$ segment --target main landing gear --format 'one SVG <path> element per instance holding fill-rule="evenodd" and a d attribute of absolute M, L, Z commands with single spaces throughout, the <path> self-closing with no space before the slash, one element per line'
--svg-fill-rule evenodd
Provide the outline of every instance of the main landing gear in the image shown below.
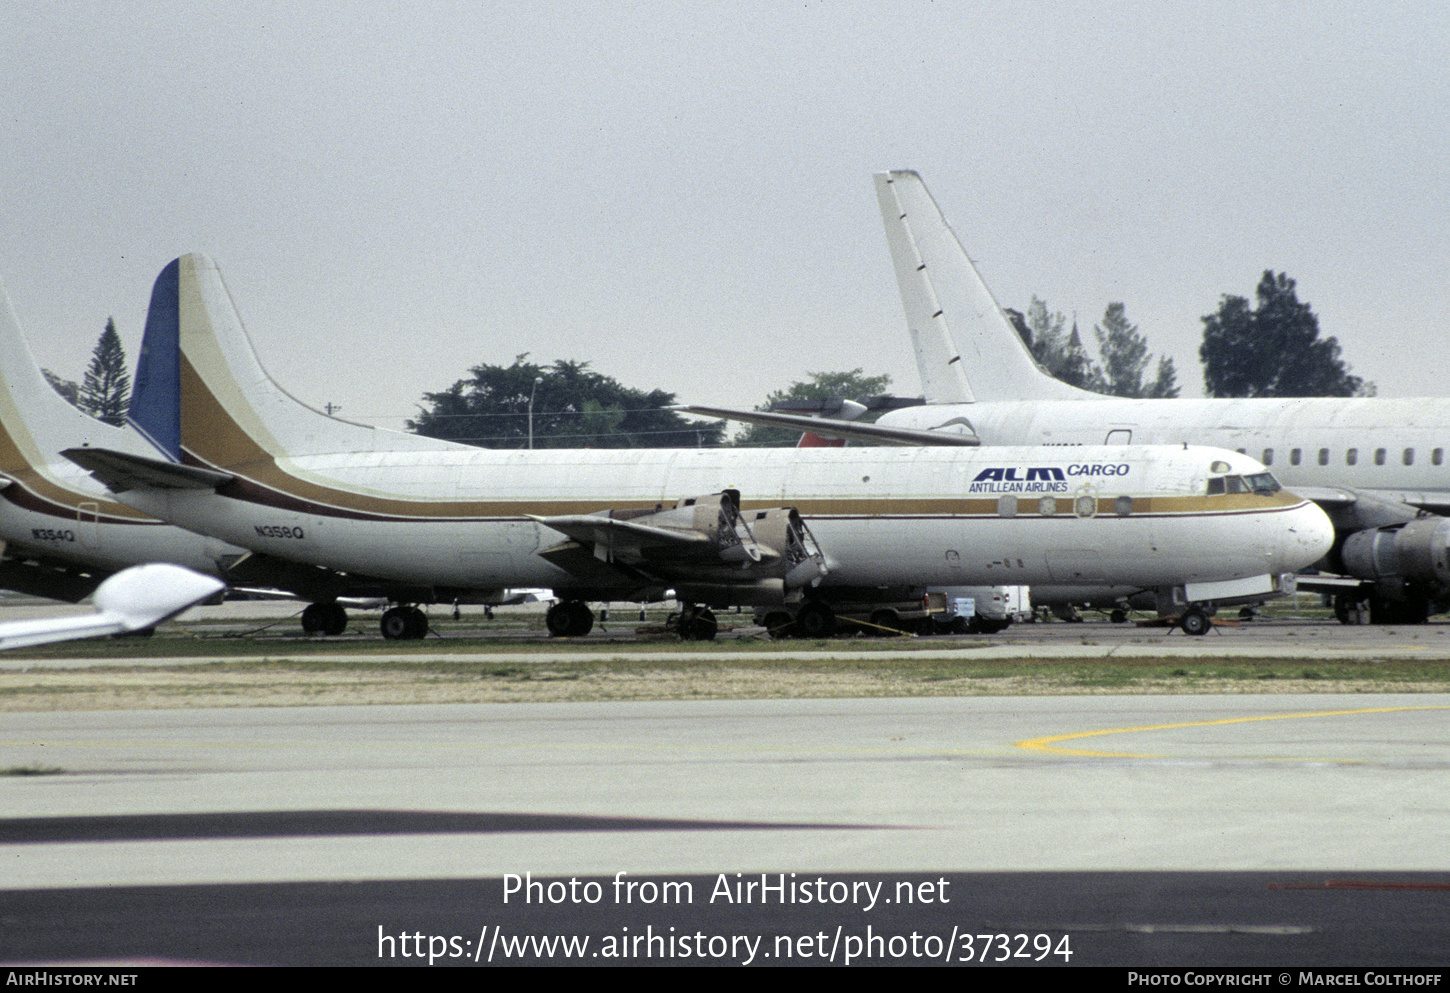
<path fill-rule="evenodd" d="M 558 603 L 550 607 L 546 614 L 546 627 L 552 637 L 581 637 L 587 635 L 592 629 L 595 618 L 593 613 L 584 601 L 572 600 Z"/>
<path fill-rule="evenodd" d="M 678 633 L 683 640 L 711 641 L 715 639 L 718 632 L 718 622 L 710 609 L 689 604 L 684 604 L 677 619 Z"/>
<path fill-rule="evenodd" d="M 335 602 L 321 602 L 311 604 L 302 611 L 301 622 L 304 633 L 311 635 L 320 634 L 330 636 L 340 635 L 346 630 L 347 618 L 345 609 Z"/>
<path fill-rule="evenodd" d="M 415 640 L 424 638 L 428 630 L 428 620 L 422 610 L 415 606 L 398 605 L 389 609 L 382 615 L 380 626 L 383 637 L 388 640 Z"/>

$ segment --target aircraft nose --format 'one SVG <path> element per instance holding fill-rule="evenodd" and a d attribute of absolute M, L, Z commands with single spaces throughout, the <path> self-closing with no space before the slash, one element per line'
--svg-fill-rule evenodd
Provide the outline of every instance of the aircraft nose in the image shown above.
<path fill-rule="evenodd" d="M 1285 560 L 1280 567 L 1284 570 L 1293 571 L 1308 567 L 1321 559 L 1328 553 L 1334 542 L 1334 530 L 1331 522 L 1322 509 L 1310 501 L 1306 501 L 1293 512 L 1289 526 L 1289 539 L 1285 548 Z"/>

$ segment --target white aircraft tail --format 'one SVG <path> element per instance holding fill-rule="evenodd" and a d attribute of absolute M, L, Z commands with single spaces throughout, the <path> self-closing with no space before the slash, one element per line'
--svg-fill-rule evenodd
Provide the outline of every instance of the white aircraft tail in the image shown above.
<path fill-rule="evenodd" d="M 345 421 L 303 404 L 272 380 L 259 362 L 216 265 L 203 255 L 192 254 L 173 261 L 161 273 L 154 286 L 128 421 L 171 461 L 216 468 L 284 457 L 345 452 L 466 449 L 464 445 Z"/>
<path fill-rule="evenodd" d="M 1088 399 L 1093 395 L 1061 383 L 1043 371 L 1001 311 L 916 171 L 894 171 L 874 176 L 888 240 L 927 403 L 1052 399 Z"/>
<path fill-rule="evenodd" d="M 70 464 L 59 457 L 61 449 L 77 445 L 125 448 L 129 433 L 83 413 L 60 396 L 44 377 L 29 348 L 7 295 L 0 286 L 0 472 L 15 476 L 46 466 L 58 466 L 70 476 Z"/>

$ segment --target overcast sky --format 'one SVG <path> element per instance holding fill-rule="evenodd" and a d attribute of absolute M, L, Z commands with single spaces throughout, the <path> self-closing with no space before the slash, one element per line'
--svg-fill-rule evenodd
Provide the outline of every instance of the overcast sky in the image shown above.
<path fill-rule="evenodd" d="M 636 388 L 666 388 L 684 400 L 750 406 L 814 369 L 888 372 L 903 395 L 920 390 L 870 176 L 893 167 L 919 170 L 1002 305 L 1025 309 L 1034 293 L 1090 329 L 1110 301 L 1122 301 L 1154 349 L 1173 356 L 1189 393 L 1201 393 L 1200 321 L 1226 293 L 1250 297 L 1263 269 L 1288 272 L 1354 369 L 1390 396 L 1450 394 L 1445 314 L 1450 314 L 1450 5 L 1397 3 L 1029 2 L 560 3 L 19 1 L 0 8 L 1 276 L 41 363 L 78 379 L 107 317 L 113 315 L 134 362 L 153 278 L 173 256 L 199 250 L 218 261 L 268 371 L 303 400 L 398 428 L 427 391 L 443 390 L 475 364 L 580 359 Z"/>

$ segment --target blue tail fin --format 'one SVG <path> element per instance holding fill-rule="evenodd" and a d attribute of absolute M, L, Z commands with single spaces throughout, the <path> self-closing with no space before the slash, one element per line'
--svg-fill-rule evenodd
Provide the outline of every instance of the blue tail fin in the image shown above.
<path fill-rule="evenodd" d="M 174 260 L 164 268 L 154 284 L 127 421 L 172 462 L 181 462 L 180 347 L 179 260 Z"/>

